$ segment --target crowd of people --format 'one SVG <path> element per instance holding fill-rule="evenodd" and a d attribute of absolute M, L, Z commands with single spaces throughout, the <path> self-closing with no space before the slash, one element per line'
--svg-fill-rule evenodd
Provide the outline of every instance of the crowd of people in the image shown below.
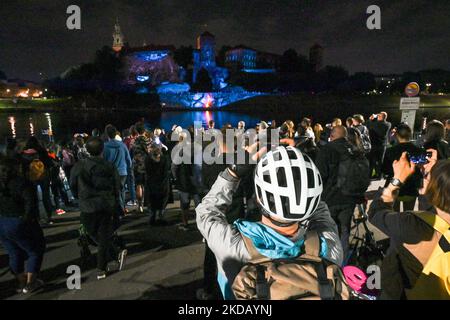
<path fill-rule="evenodd" d="M 197 299 L 213 299 L 298 298 L 306 293 L 281 285 L 267 285 L 268 261 L 294 260 L 306 252 L 315 252 L 317 259 L 342 267 L 349 259 L 351 226 L 357 204 L 367 204 L 366 192 L 372 180 L 387 179 L 384 188 L 378 192 L 368 211 L 369 221 L 391 238 L 390 249 L 382 264 L 383 287 L 381 297 L 390 299 L 413 298 L 419 296 L 416 284 L 421 288 L 422 297 L 448 298 L 441 287 L 431 286 L 432 281 L 424 276 L 423 270 L 428 268 L 438 245 L 445 254 L 450 246 L 446 241 L 450 227 L 450 121 L 429 121 L 418 138 L 414 140 L 413 131 L 405 122 L 392 127 L 386 112 L 371 115 L 366 122 L 363 115 L 357 114 L 343 120 L 336 118 L 324 126 L 304 117 L 296 127 L 291 119 L 279 125 L 273 120 L 269 122 L 262 121 L 253 128 L 246 128 L 245 122 L 240 121 L 235 128 L 229 123 L 217 129 L 212 119 L 206 129 L 193 125 L 186 129 L 176 125 L 168 132 L 160 128 L 148 129 L 142 120 L 122 131 L 110 124 L 102 130 L 96 128 L 89 134 L 75 134 L 71 140 L 63 143 L 43 142 L 32 136 L 26 141 L 8 140 L 6 152 L 0 159 L 0 239 L 9 256 L 10 268 L 17 280 L 17 292 L 29 293 L 44 285 L 38 277 L 45 252 L 45 240 L 42 228 L 55 222 L 53 216 L 71 210 L 80 210 L 80 243 L 83 252 L 89 252 L 89 245 L 97 245 L 97 276 L 99 280 L 108 277 L 108 262 L 115 260 L 119 271 L 124 267 L 127 254 L 126 245 L 117 232 L 123 218 L 134 210 L 140 215 L 148 214 L 148 225 L 165 224 L 166 205 L 180 199 L 180 231 L 194 231 L 190 223 L 192 201 L 195 207 L 196 224 L 205 241 L 204 274 L 203 286 L 197 292 Z M 345 296 L 334 281 L 329 287 L 319 286 L 315 295 L 325 299 Z M 264 260 L 266 270 L 256 268 L 252 276 L 243 266 Z M 414 211 L 417 202 L 421 212 L 429 212 L 435 219 Z M 206 162 L 201 159 L 205 152 L 215 161 Z M 39 212 L 39 193 L 45 212 Z M 237 158 L 240 151 L 245 152 L 244 162 Z M 317 279 L 323 278 L 323 272 L 317 269 Z M 175 161 L 174 154 L 178 157 L 188 161 Z M 280 275 L 275 282 L 284 280 Z M 200 140 L 191 139 L 200 135 Z"/>

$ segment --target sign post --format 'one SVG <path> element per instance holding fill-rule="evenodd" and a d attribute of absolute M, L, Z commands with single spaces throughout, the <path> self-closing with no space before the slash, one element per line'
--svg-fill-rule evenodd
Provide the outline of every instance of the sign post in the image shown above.
<path fill-rule="evenodd" d="M 415 97 L 419 94 L 420 90 L 419 86 L 416 82 L 412 82 L 407 85 L 405 89 L 405 93 L 409 98 L 401 98 L 400 103 L 400 110 L 402 110 L 401 122 L 405 123 L 414 131 L 415 120 L 416 114 L 416 110 L 418 110 L 420 106 L 420 97 Z"/>

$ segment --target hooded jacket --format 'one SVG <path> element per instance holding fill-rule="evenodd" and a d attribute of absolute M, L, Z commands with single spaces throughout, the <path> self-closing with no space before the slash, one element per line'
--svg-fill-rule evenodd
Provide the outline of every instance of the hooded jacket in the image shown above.
<path fill-rule="evenodd" d="M 74 167 L 71 172 L 70 183 L 70 187 L 75 197 L 79 199 L 80 211 L 83 213 L 89 213 L 114 210 L 118 204 L 120 185 L 120 180 L 116 169 L 113 164 L 99 157 L 91 157 L 79 161 Z"/>
<path fill-rule="evenodd" d="M 339 164 L 343 155 L 345 155 L 350 148 L 353 152 L 357 152 L 345 138 L 339 138 L 329 143 L 321 148 L 315 160 L 315 163 L 322 177 L 324 188 L 322 195 L 322 200 L 330 207 L 340 205 L 350 205 L 355 204 L 364 199 L 363 193 L 360 197 L 352 196 L 346 196 L 341 193 L 340 189 L 337 188 L 338 177 L 339 173 Z M 360 152 L 359 156 L 363 156 Z"/>
<path fill-rule="evenodd" d="M 105 143 L 104 148 L 103 155 L 104 159 L 113 164 L 117 169 L 119 176 L 127 176 L 130 168 L 131 168 L 131 158 L 128 150 L 126 146 L 123 142 L 112 139 Z"/>
<path fill-rule="evenodd" d="M 6 183 L 4 191 L 0 189 L 0 217 L 7 217 L 22 218 L 27 221 L 39 221 L 39 210 L 38 199 L 35 187 L 26 179 L 19 177 L 14 177 Z"/>
<path fill-rule="evenodd" d="M 268 226 L 262 224 L 238 220 L 233 224 L 228 223 L 225 213 L 232 202 L 233 196 L 239 185 L 239 180 L 233 177 L 225 170 L 219 176 L 207 195 L 203 199 L 201 204 L 196 207 L 197 219 L 197 227 L 207 242 L 209 247 L 215 255 L 218 266 L 218 282 L 225 299 L 235 299 L 230 286 L 244 264 L 250 261 L 251 257 L 245 245 L 242 234 L 251 239 L 256 249 L 262 254 L 271 258 L 291 258 L 298 256 L 307 230 L 316 230 L 321 238 L 321 253 L 324 258 L 339 265 L 343 262 L 343 255 L 336 225 L 332 219 L 325 203 L 321 202 L 307 225 L 301 225 L 296 236 L 290 239 L 279 234 Z"/>

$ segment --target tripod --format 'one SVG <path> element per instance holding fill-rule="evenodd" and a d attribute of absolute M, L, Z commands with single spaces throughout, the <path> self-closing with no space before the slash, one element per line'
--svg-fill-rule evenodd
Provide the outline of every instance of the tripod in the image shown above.
<path fill-rule="evenodd" d="M 357 204 L 358 211 L 358 215 L 353 217 L 354 226 L 351 229 L 350 246 L 348 255 L 344 261 L 344 265 L 352 264 L 365 270 L 370 264 L 380 264 L 385 255 L 384 248 L 375 240 L 373 232 L 369 229 L 367 224 L 368 218 L 366 211 L 366 203 Z"/>

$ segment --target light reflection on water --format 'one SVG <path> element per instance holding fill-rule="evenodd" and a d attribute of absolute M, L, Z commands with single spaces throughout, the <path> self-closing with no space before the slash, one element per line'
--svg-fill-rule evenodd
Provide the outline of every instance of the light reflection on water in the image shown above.
<path fill-rule="evenodd" d="M 92 129 L 97 128 L 101 130 L 108 124 L 112 123 L 120 130 L 127 128 L 143 118 L 148 128 L 160 127 L 168 131 L 176 124 L 185 128 L 197 122 L 201 123 L 205 128 L 210 120 L 214 120 L 218 129 L 227 122 L 236 127 L 238 122 L 242 120 L 246 122 L 247 127 L 254 126 L 260 120 L 253 116 L 224 111 L 192 111 L 190 112 L 166 112 L 158 114 L 143 114 L 127 112 L 112 112 L 108 113 L 78 112 L 26 113 L 22 112 L 10 113 L 0 113 L 0 143 L 1 145 L 6 137 L 11 137 L 21 139 L 25 139 L 31 135 L 34 135 L 46 141 L 57 141 L 66 140 L 73 136 L 74 133 L 91 133 Z"/>

